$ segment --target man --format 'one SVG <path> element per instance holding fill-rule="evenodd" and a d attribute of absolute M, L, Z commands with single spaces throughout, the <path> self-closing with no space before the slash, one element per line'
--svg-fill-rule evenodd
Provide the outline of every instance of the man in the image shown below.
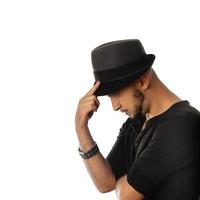
<path fill-rule="evenodd" d="M 94 86 L 80 100 L 77 109 L 75 121 L 76 130 L 80 145 L 79 152 L 94 183 L 100 192 L 107 192 L 115 190 L 119 200 L 139 200 L 143 199 L 154 200 L 197 200 L 199 195 L 200 175 L 200 170 L 199 166 L 200 160 L 199 130 L 200 118 L 200 112 L 190 105 L 188 101 L 182 100 L 165 86 L 159 79 L 151 66 L 155 58 L 154 54 L 146 54 L 140 40 L 132 40 L 121 40 L 107 43 L 95 48 L 92 52 L 92 61 L 94 74 L 96 82 Z M 97 96 L 109 95 L 114 110 L 123 112 L 129 116 L 127 120 L 122 126 L 116 141 L 109 154 L 105 159 L 100 152 L 97 145 L 94 141 L 88 127 L 88 121 L 97 110 L 100 104 Z"/>

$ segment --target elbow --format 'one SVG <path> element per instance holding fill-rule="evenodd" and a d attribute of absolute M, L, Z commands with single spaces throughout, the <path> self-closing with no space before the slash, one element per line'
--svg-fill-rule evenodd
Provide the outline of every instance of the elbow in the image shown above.
<path fill-rule="evenodd" d="M 112 191 L 115 190 L 116 186 L 116 185 L 114 182 L 113 184 L 101 186 L 97 187 L 98 191 L 101 193 L 107 193 Z"/>
<path fill-rule="evenodd" d="M 112 191 L 116 188 L 98 188 L 98 191 L 101 193 L 107 193 Z"/>

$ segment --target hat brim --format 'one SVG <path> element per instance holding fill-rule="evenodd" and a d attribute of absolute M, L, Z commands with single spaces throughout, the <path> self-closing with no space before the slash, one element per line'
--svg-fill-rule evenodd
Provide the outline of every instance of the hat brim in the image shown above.
<path fill-rule="evenodd" d="M 121 78 L 117 80 L 112 81 L 103 83 L 102 81 L 98 89 L 96 90 L 95 95 L 98 96 L 102 96 L 111 94 L 123 88 L 124 87 L 128 86 L 130 84 L 135 80 L 141 76 L 144 72 L 149 70 L 151 67 L 155 59 L 155 55 L 151 54 L 149 54 L 148 53 L 146 62 L 145 64 L 141 71 L 137 73 L 130 74 L 125 77 Z"/>

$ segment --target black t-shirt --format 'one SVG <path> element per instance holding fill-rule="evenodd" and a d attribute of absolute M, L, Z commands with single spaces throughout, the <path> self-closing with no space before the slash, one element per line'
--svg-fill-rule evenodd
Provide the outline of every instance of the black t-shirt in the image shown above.
<path fill-rule="evenodd" d="M 190 105 L 189 101 L 181 101 L 174 104 L 167 110 L 161 114 L 149 119 L 146 123 L 145 129 L 142 130 L 142 126 L 146 119 L 145 115 L 139 114 L 133 119 L 129 118 L 127 120 L 122 126 L 119 134 L 115 143 L 107 157 L 107 159 L 117 179 L 126 174 L 128 183 L 139 192 L 144 195 L 146 200 L 197 200 L 200 192 L 200 135 L 199 131 L 200 125 L 200 112 Z"/>

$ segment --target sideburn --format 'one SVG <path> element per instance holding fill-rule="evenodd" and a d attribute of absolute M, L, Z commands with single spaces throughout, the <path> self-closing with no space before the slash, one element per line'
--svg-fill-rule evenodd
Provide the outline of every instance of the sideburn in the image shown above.
<path fill-rule="evenodd" d="M 136 99 L 137 97 L 139 101 L 140 99 L 141 104 L 144 100 L 144 95 L 139 89 L 135 89 L 134 94 L 134 96 Z"/>
<path fill-rule="evenodd" d="M 139 108 L 138 112 L 142 112 L 143 110 L 143 102 L 145 98 L 143 93 L 138 89 L 135 89 L 133 95 L 134 97 L 138 99 L 139 104 L 138 107 L 139 105 L 138 109 Z"/>

